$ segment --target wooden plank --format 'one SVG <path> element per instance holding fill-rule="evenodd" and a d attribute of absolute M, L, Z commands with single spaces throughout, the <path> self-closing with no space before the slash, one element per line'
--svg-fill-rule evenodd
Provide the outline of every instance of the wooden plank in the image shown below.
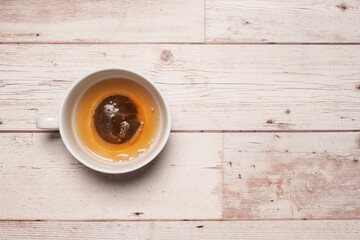
<path fill-rule="evenodd" d="M 360 19 L 358 16 L 360 12 L 360 2 L 357 0 L 337 1 L 319 0 L 292 1 L 262 0 L 248 1 L 226 0 L 206 0 L 206 42 L 257 42 L 261 43 L 268 42 L 312 42 L 316 43 L 321 42 L 339 42 L 343 43 L 352 42 L 359 42 L 360 36 Z"/>
<path fill-rule="evenodd" d="M 99 1 L 93 0 L 80 0 L 64 1 L 52 0 L 45 3 L 40 0 L 17 0 L 13 1 L 0 1 L 0 42 L 204 42 L 204 1 L 178 0 L 174 1 L 168 0 L 156 0 L 134 1 L 124 0 L 120 1 L 112 0 Z"/>
<path fill-rule="evenodd" d="M 360 235 L 359 231 L 360 225 L 360 221 L 356 221 L 337 220 L 335 221 L 234 221 L 168 221 L 140 222 L 136 221 L 128 222 L 36 222 L 6 221 L 0 222 L 0 239 L 72 239 L 182 239 L 217 239 L 277 239 L 275 240 L 285 239 L 359 239 Z"/>
<path fill-rule="evenodd" d="M 222 210 L 221 202 L 222 182 L 221 166 L 222 146 L 222 134 L 197 134 L 181 133 L 171 134 L 170 139 L 165 149 L 151 165 L 131 174 L 123 175 L 112 175 L 100 174 L 85 167 L 71 156 L 65 148 L 58 134 L 54 133 L 1 133 L 0 138 L 0 144 L 6 151 L 0 151 L 0 219 L 136 219 L 196 219 L 221 218 Z"/>
<path fill-rule="evenodd" d="M 172 130 L 337 130 L 360 129 L 360 80 L 360 46 L 335 46 L 313 45 L 291 46 L 267 45 L 157 45 L 68 45 L 12 45 L 2 44 L 0 50 L 0 130 L 35 130 L 35 118 L 40 115 L 56 115 L 64 93 L 71 83 L 83 75 L 101 67 L 114 66 L 124 66 L 136 69 L 152 79 L 164 94 L 170 105 L 173 120 Z"/>
<path fill-rule="evenodd" d="M 360 219 L 360 191 L 359 187 L 360 183 L 360 133 L 264 133 L 262 134 L 224 134 L 224 174 L 223 197 L 223 218 L 228 219 L 317 219 L 321 218 L 334 219 Z"/>

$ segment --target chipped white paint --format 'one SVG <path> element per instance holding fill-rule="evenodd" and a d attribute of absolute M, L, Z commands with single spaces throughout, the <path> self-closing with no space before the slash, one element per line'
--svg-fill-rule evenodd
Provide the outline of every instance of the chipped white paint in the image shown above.
<path fill-rule="evenodd" d="M 223 218 L 228 219 L 346 219 L 358 219 L 360 215 L 360 188 L 360 133 L 260 133 L 256 134 L 225 134 L 224 141 L 224 174 L 223 197 Z"/>
<path fill-rule="evenodd" d="M 299 239 L 326 239 L 330 240 L 335 239 L 359 239 L 360 220 L 351 221 L 337 220 L 335 221 L 245 221 L 241 222 L 237 221 L 168 221 L 164 222 L 160 221 L 147 222 L 85 222 L 19 222 L 15 221 L 7 222 L 0 222 L 0 239 L 17 239 L 21 240 L 26 239 L 99 239 L 167 239 L 179 239 L 184 240 L 191 239 L 217 240 L 222 239 L 256 240 L 259 239 L 278 240 Z"/>
<path fill-rule="evenodd" d="M 306 0 L 302 1 L 292 0 L 285 1 L 267 0 L 239 1 L 237 0 L 206 0 L 206 42 L 240 42 L 244 43 L 255 42 L 261 43 L 266 42 L 296 42 L 300 43 L 305 42 L 327 42 L 343 43 L 350 42 L 359 42 L 360 36 L 360 4 L 359 0 L 332 1 L 324 0 Z"/>
<path fill-rule="evenodd" d="M 120 176 L 110 176 L 94 172 L 83 166 L 69 155 L 57 133 L 6 133 L 1 131 L 35 131 L 35 120 L 38 115 L 56 115 L 61 98 L 68 86 L 80 76 L 97 68 L 112 66 L 127 66 L 142 72 L 155 82 L 170 103 L 173 120 L 173 130 L 189 131 L 194 130 L 359 130 L 360 110 L 360 45 L 301 45 L 313 42 L 341 43 L 358 42 L 360 37 L 359 2 L 355 0 L 341 1 L 237 1 L 233 0 L 179 1 L 160 0 L 130 1 L 59 1 L 0 1 L 0 42 L 41 43 L 46 44 L 0 44 L 0 220 L 0 239 L 120 239 L 263 239 L 359 239 L 359 221 L 360 213 L 359 133 L 342 132 L 320 133 L 173 133 L 165 150 L 152 165 L 132 174 Z M 295 42 L 299 45 L 244 45 L 156 44 L 161 43 L 244 43 Z M 175 221 L 182 219 L 202 219 L 253 220 L 278 219 L 273 221 Z M 279 221 L 279 219 L 304 219 L 349 219 L 332 221 Z M 35 222 L 35 218 L 56 221 Z M 27 219 L 31 221 L 7 221 L 13 219 Z M 61 42 L 82 44 L 51 44 Z M 128 44 L 132 42 L 155 44 Z M 90 222 L 105 219 L 110 221 Z"/>
<path fill-rule="evenodd" d="M 136 172 L 125 175 L 106 175 L 91 170 L 81 164 L 68 153 L 57 133 L 0 133 L 0 145 L 4 150 L 0 151 L 0 219 L 170 219 L 198 219 L 221 218 L 222 214 L 221 198 L 222 184 L 221 166 L 222 146 L 222 135 L 181 133 L 171 134 L 169 141 L 164 150 L 155 161 L 148 166 Z"/>
<path fill-rule="evenodd" d="M 0 119 L 4 122 L 0 126 L 0 130 L 35 130 L 35 118 L 40 115 L 56 115 L 61 100 L 68 86 L 81 76 L 98 68 L 118 65 L 133 68 L 143 73 L 156 83 L 169 103 L 172 114 L 172 130 L 339 130 L 360 129 L 360 80 L 360 45 L 353 46 L 341 45 L 334 46 L 320 45 L 289 46 L 279 45 L 169 45 L 165 44 L 149 45 L 47 45 L 0 45 L 0 69 L 3 85 L 0 89 Z M 164 51 L 171 51 L 171 56 L 164 63 L 161 56 Z"/>
<path fill-rule="evenodd" d="M 107 1 L 86 0 L 68 1 L 49 0 L 45 3 L 40 0 L 17 0 L 13 1 L 0 1 L 0 42 L 73 42 L 77 43 L 88 42 L 202 42 L 204 38 L 204 2 L 187 0 L 163 0 Z"/>

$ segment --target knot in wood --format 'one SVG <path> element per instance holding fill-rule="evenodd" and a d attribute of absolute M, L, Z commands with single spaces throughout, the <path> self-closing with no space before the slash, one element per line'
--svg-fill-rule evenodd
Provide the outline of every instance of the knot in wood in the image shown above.
<path fill-rule="evenodd" d="M 343 11 L 344 11 L 348 8 L 346 4 L 345 3 L 341 3 L 341 4 L 335 6 L 338 8 Z"/>
<path fill-rule="evenodd" d="M 160 58 L 163 63 L 167 63 L 168 64 L 172 62 L 173 56 L 171 52 L 172 51 L 167 50 L 163 50 L 165 51 L 162 51 Z"/>

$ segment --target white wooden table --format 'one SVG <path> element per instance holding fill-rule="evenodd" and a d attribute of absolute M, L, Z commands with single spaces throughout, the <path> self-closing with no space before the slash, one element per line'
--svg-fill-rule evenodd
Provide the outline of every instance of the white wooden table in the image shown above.
<path fill-rule="evenodd" d="M 0 0 L 0 239 L 40 239 L 251 239 L 360 239 L 360 2 L 356 0 L 335 1 L 327 0 L 284 1 L 266 0 L 208 0 L 80 1 Z M 56 115 L 65 91 L 74 80 L 91 71 L 106 66 L 126 66 L 142 72 L 156 83 L 169 102 L 173 119 L 172 133 L 165 149 L 152 164 L 132 174 L 117 176 L 101 174 L 88 169 L 71 156 L 65 148 L 58 133 L 36 130 L 34 122 L 38 115 Z"/>

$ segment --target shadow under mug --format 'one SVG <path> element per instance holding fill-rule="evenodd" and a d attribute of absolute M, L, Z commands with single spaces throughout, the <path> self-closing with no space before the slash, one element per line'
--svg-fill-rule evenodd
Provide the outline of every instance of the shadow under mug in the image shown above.
<path fill-rule="evenodd" d="M 105 173 L 117 174 L 130 172 L 140 168 L 150 162 L 158 155 L 165 145 L 170 135 L 171 123 L 171 118 L 169 108 L 164 98 L 154 84 L 139 72 L 127 68 L 119 67 L 98 70 L 74 82 L 68 90 L 62 102 L 58 117 L 39 117 L 36 122 L 37 129 L 59 130 L 63 141 L 68 150 L 75 158 L 88 167 L 97 171 Z M 153 97 L 157 103 L 159 110 L 159 120 L 160 122 L 157 136 L 154 141 L 151 148 L 142 155 L 131 161 L 117 162 L 104 161 L 100 159 L 86 149 L 76 135 L 74 116 L 77 103 L 84 92 L 95 84 L 110 78 L 122 78 L 127 79 L 143 86 Z"/>

